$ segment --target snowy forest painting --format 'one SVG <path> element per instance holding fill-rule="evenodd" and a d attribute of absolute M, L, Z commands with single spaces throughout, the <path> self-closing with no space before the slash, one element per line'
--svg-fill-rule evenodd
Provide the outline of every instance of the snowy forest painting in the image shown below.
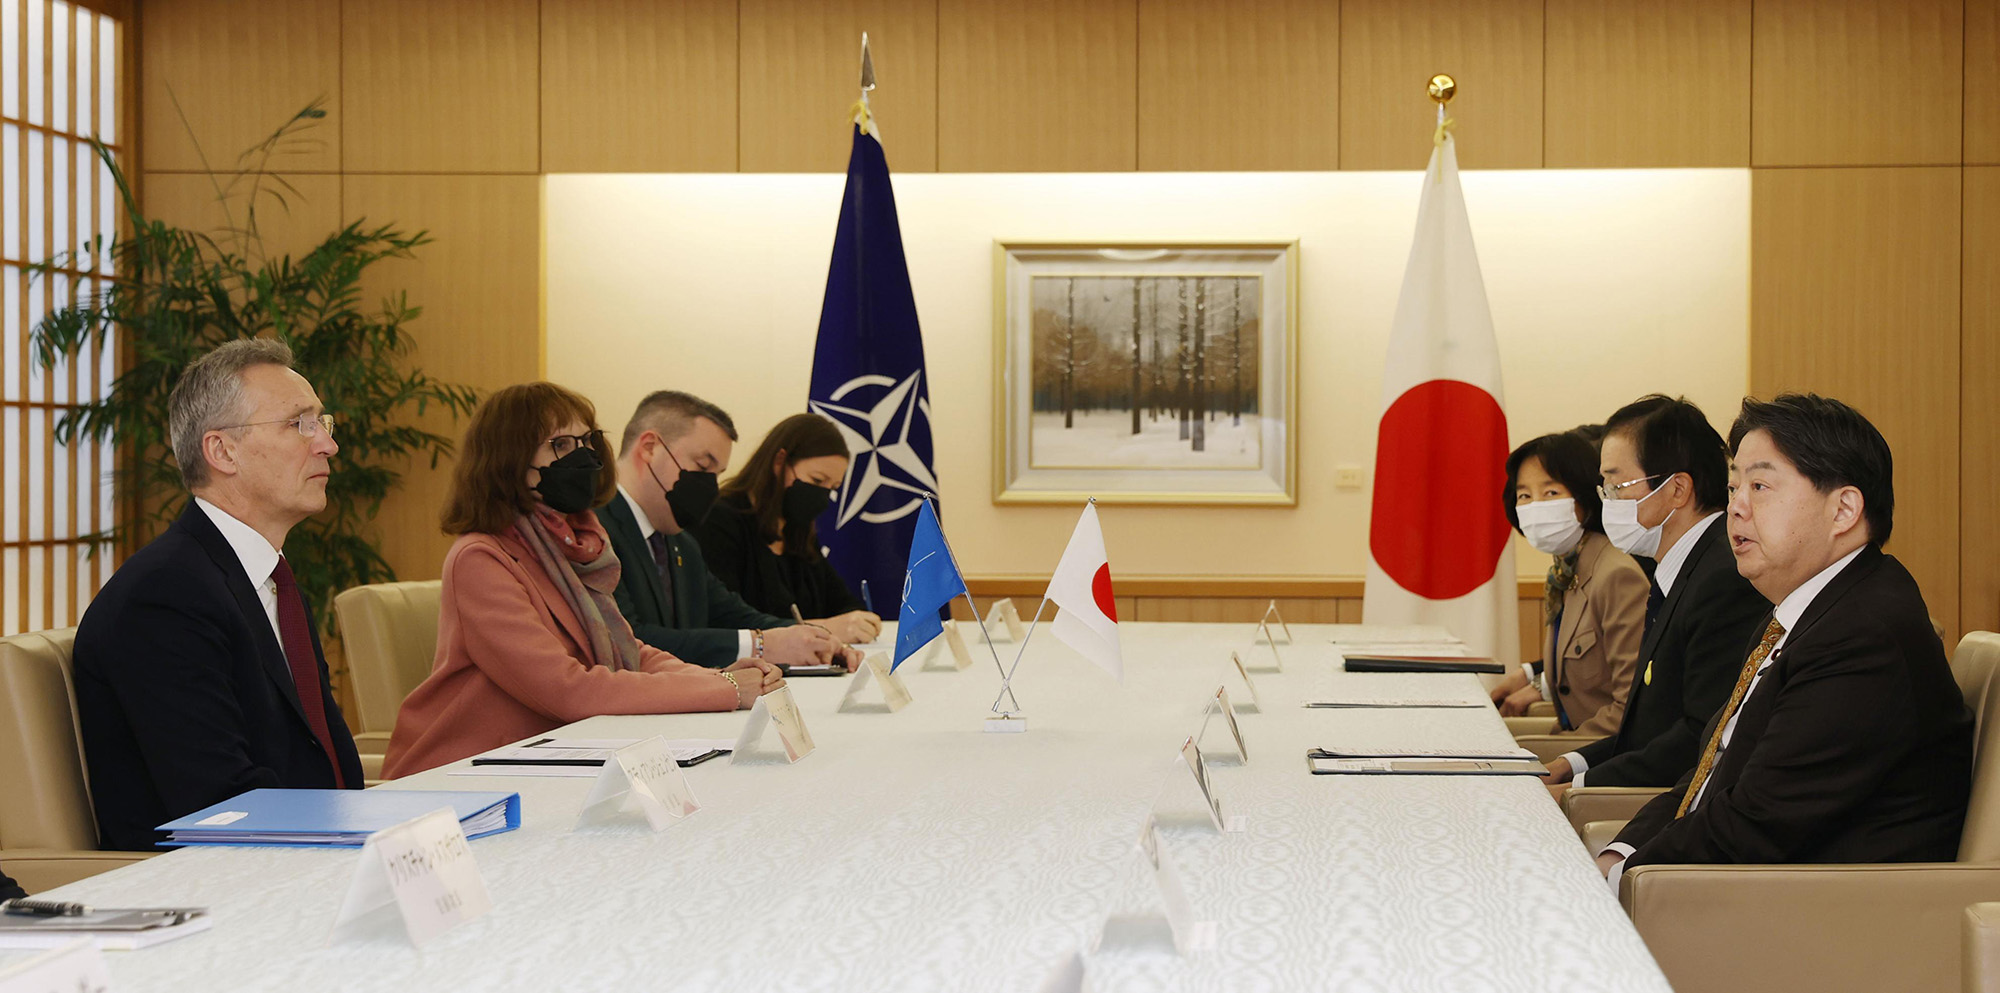
<path fill-rule="evenodd" d="M 1035 469 L 1258 469 L 1264 466 L 1260 354 L 1262 276 L 1250 274 L 1101 275 L 1037 275 L 1031 279 L 1029 463 Z"/>

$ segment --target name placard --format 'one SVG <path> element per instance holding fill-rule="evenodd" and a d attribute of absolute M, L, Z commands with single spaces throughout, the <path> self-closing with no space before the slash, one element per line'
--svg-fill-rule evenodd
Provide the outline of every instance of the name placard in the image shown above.
<path fill-rule="evenodd" d="M 111 981 L 104 957 L 90 938 L 81 938 L 0 971 L 0 993 L 110 993 Z"/>
<path fill-rule="evenodd" d="M 946 664 L 937 664 L 927 661 L 924 666 L 925 671 L 961 671 L 971 666 L 973 661 L 972 656 L 956 621 L 944 621 L 942 639 L 949 650 L 950 662 Z"/>
<path fill-rule="evenodd" d="M 1213 825 L 1218 832 L 1235 832 L 1243 829 L 1243 817 L 1236 816 L 1225 819 L 1219 799 L 1212 787 L 1205 761 L 1195 737 L 1191 736 L 1185 740 L 1180 752 L 1179 765 L 1187 769 L 1192 776 Z"/>
<path fill-rule="evenodd" d="M 1248 757 L 1243 734 L 1232 706 L 1225 686 L 1218 686 L 1208 708 L 1209 713 L 1220 712 L 1232 736 L 1239 757 L 1247 763 Z"/>
<path fill-rule="evenodd" d="M 986 637 L 995 642 L 1007 641 L 1012 642 L 1019 642 L 1025 639 L 1025 626 L 1022 621 L 1017 607 L 1011 598 L 1003 598 L 991 604 L 982 629 Z M 1004 635 L 1000 633 L 1004 628 Z"/>
<path fill-rule="evenodd" d="M 1241 679 L 1249 694 L 1251 701 L 1248 709 L 1261 712 L 1261 700 L 1254 682 L 1237 652 L 1231 652 L 1230 658 L 1236 672 Z"/>
<path fill-rule="evenodd" d="M 884 704 L 890 712 L 896 712 L 909 704 L 913 698 L 902 678 L 893 672 L 884 653 L 868 653 L 837 708 L 841 713 L 860 709 L 863 704 L 863 690 L 879 683 Z"/>
<path fill-rule="evenodd" d="M 1270 628 L 1269 624 L 1274 622 L 1282 629 L 1283 637 L 1283 643 L 1288 644 L 1293 642 L 1292 634 L 1278 609 L 1275 599 L 1271 599 L 1267 607 L 1267 610 L 1260 621 L 1259 640 L 1277 643 L 1277 632 Z"/>
<path fill-rule="evenodd" d="M 732 764 L 748 761 L 759 754 L 758 746 L 766 726 L 775 725 L 788 762 L 795 762 L 811 753 L 816 747 L 804 723 L 788 685 L 757 699 L 736 742 L 731 758 Z"/>
<path fill-rule="evenodd" d="M 1216 926 L 1214 922 L 1197 921 L 1190 901 L 1159 835 L 1156 818 L 1149 814 L 1137 840 L 1137 847 L 1149 867 L 1159 893 L 1176 948 L 1184 955 L 1213 948 L 1216 942 Z"/>
<path fill-rule="evenodd" d="M 450 808 L 443 808 L 368 836 L 360 854 L 361 861 L 329 937 L 329 944 L 360 929 L 364 920 L 392 905 L 398 909 L 405 931 L 413 945 L 420 946 L 452 928 L 488 913 L 492 903 L 457 817 Z"/>
<path fill-rule="evenodd" d="M 581 826 L 590 821 L 638 807 L 654 832 L 660 831 L 700 808 L 667 740 L 657 735 L 618 749 L 604 765 L 579 813 L 576 826 Z"/>
<path fill-rule="evenodd" d="M 1257 626 L 1256 635 L 1253 641 L 1253 645 L 1265 645 L 1270 648 L 1271 664 L 1269 668 L 1261 671 L 1283 672 L 1282 657 L 1278 649 L 1278 643 L 1272 639 L 1270 629 L 1266 621 L 1260 621 Z"/>

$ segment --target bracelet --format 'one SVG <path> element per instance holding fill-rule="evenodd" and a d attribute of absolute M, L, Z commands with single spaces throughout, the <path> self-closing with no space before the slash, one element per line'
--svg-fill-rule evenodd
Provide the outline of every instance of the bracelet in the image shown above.
<path fill-rule="evenodd" d="M 725 671 L 720 671 L 717 673 L 730 682 L 733 690 L 740 694 L 741 686 L 737 679 L 732 673 Z"/>

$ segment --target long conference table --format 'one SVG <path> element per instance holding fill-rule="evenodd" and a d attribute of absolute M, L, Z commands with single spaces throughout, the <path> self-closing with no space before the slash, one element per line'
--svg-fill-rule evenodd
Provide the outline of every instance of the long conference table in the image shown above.
<path fill-rule="evenodd" d="M 357 849 L 186 848 L 48 893 L 101 906 L 209 906 L 213 930 L 139 951 L 108 953 L 115 989 L 135 991 L 286 990 L 674 990 L 1033 991 L 1082 952 L 1090 990 L 1667 991 L 1668 984 L 1544 788 L 1531 777 L 1309 775 L 1304 755 L 1310 747 L 1491 749 L 1512 744 L 1493 709 L 1305 709 L 1313 699 L 1484 698 L 1476 676 L 1342 673 L 1330 625 L 1292 625 L 1281 672 L 1253 672 L 1262 709 L 1240 715 L 1250 760 L 1237 763 L 1224 725 L 1210 721 L 1204 741 L 1213 789 L 1242 830 L 1217 833 L 1177 757 L 1219 684 L 1248 703 L 1227 654 L 1270 667 L 1272 647 L 1253 646 L 1251 625 L 1127 623 L 1120 626 L 1126 669 L 1123 687 L 1042 630 L 1035 635 L 1014 684 L 1030 729 L 1017 735 L 982 731 L 999 679 L 982 643 L 966 671 L 901 670 L 916 700 L 899 712 L 836 713 L 847 679 L 797 678 L 790 682 L 818 750 L 795 764 L 708 762 L 686 770 L 702 809 L 656 834 L 639 817 L 574 828 L 591 779 L 451 776 L 452 765 L 377 788 L 519 791 L 521 829 L 470 842 L 494 909 L 417 949 L 395 934 L 329 945 L 328 933 L 358 864 Z M 1092 951 L 1108 914 L 1158 912 L 1161 898 L 1134 842 L 1151 811 L 1197 918 L 1215 922 L 1215 947 L 1183 958 L 1170 947 L 1120 942 Z M 740 714 L 589 718 L 556 733 L 584 738 L 735 738 Z M 0 952 L 0 969 L 31 953 Z"/>

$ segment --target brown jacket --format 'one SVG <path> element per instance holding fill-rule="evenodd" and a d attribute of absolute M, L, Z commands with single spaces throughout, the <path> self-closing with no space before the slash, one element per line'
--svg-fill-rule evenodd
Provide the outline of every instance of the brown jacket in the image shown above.
<path fill-rule="evenodd" d="M 1545 625 L 1542 640 L 1544 672 L 1574 730 L 1566 732 L 1591 741 L 1618 733 L 1643 641 L 1645 609 L 1650 583 L 1632 557 L 1615 548 L 1604 535 L 1586 531 L 1579 553 L 1574 585 L 1564 593 L 1564 608 L 1556 638 L 1552 643 Z"/>
<path fill-rule="evenodd" d="M 392 779 L 442 765 L 600 714 L 645 714 L 732 710 L 738 705 L 737 691 L 718 672 L 686 663 L 641 643 L 642 671 L 622 671 L 584 663 L 588 638 L 580 621 L 526 546 L 512 535 L 467 534 L 459 537 L 444 560 L 437 650 L 431 675 L 402 703 L 384 762 L 384 775 Z M 624 617 L 613 612 L 606 622 L 625 625 Z"/>

